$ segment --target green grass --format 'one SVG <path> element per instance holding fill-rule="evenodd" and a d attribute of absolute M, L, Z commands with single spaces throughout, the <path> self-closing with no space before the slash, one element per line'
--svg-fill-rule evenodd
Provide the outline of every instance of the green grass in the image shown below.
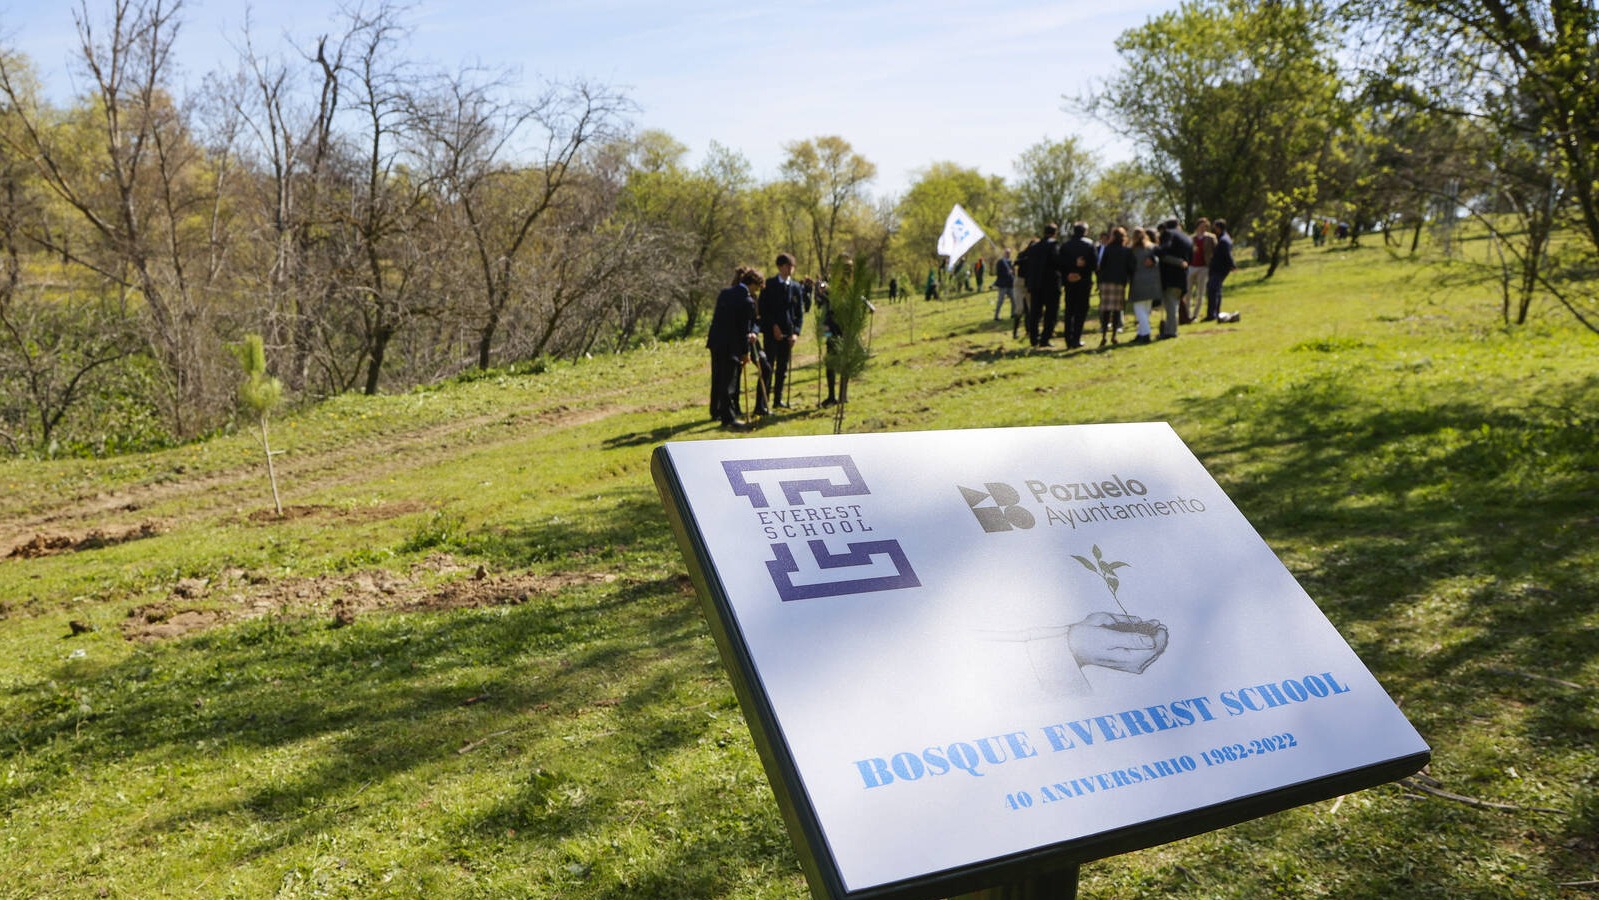
<path fill-rule="evenodd" d="M 273 422 L 287 520 L 261 519 L 272 504 L 258 449 L 246 434 L 110 461 L 0 462 L 0 553 L 37 535 L 112 535 L 149 523 L 158 535 L 41 557 L 0 560 L 0 897 L 804 897 L 798 865 L 648 477 L 648 454 L 659 442 L 724 436 L 706 422 L 704 350 L 687 341 L 528 374 L 499 373 L 393 397 L 344 397 Z M 1496 286 L 1462 264 L 1394 259 L 1371 238 L 1364 249 L 1308 252 L 1267 283 L 1252 269 L 1234 276 L 1225 306 L 1244 313 L 1239 325 L 1190 327 L 1178 341 L 1108 351 L 1029 355 L 993 321 L 991 297 L 879 305 L 870 369 L 850 387 L 849 431 L 1156 420 L 1171 421 L 1434 746 L 1431 774 L 1446 790 L 1514 809 L 1484 809 L 1388 786 L 1083 867 L 1083 897 L 1564 897 L 1560 883 L 1599 879 L 1599 339 L 1550 309 L 1519 330 L 1498 326 Z M 151 643 L 124 639 L 129 611 L 153 604 L 222 616 L 222 624 Z M 799 370 L 795 409 L 760 434 L 828 434 L 832 416 L 815 407 L 815 369 Z M 481 587 L 475 602 L 439 601 Z M 335 628 L 340 603 L 359 611 Z M 69 638 L 72 619 L 96 630 Z"/>

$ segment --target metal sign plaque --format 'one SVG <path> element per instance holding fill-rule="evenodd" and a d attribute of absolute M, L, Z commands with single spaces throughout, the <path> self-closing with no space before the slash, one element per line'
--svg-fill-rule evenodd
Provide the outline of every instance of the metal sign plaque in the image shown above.
<path fill-rule="evenodd" d="M 1430 749 L 1328 620 L 1170 427 L 1156 423 L 683 442 L 660 446 L 652 459 L 655 479 L 816 896 L 938 898 L 1170 840 L 1402 777 L 1425 765 Z"/>

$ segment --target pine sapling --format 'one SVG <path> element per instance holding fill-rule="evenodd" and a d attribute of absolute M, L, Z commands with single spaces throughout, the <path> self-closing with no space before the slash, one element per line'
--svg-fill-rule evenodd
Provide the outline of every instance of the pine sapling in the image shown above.
<path fill-rule="evenodd" d="M 276 515 L 282 517 L 283 513 L 273 460 L 275 453 L 270 446 L 268 421 L 271 412 L 282 400 L 282 385 L 279 379 L 267 375 L 263 340 L 259 334 L 247 334 L 242 341 L 231 348 L 240 361 L 245 373 L 245 379 L 239 390 L 241 403 L 257 420 L 259 428 L 259 439 L 265 455 Z"/>

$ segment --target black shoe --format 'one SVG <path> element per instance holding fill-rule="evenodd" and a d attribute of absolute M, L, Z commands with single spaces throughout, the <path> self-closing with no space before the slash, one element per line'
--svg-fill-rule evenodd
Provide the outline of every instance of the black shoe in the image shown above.
<path fill-rule="evenodd" d="M 738 419 L 722 420 L 721 426 L 723 429 L 733 431 L 749 431 L 751 426 L 747 422 Z"/>
<path fill-rule="evenodd" d="M 1137 335 L 1131 343 L 1140 345 L 1151 343 L 1151 337 L 1148 335 Z"/>
<path fill-rule="evenodd" d="M 832 397 L 828 397 L 819 405 L 823 408 L 830 407 L 836 405 L 836 400 Z"/>
<path fill-rule="evenodd" d="M 789 403 L 785 401 L 779 401 L 774 404 L 778 408 L 787 409 L 791 408 Z"/>
<path fill-rule="evenodd" d="M 765 407 L 761 407 L 754 410 L 754 415 L 761 417 L 772 415 L 772 409 Z"/>

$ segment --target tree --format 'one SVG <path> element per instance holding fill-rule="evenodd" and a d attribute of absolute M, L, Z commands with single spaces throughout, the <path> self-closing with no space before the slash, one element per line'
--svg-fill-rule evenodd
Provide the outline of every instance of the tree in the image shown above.
<path fill-rule="evenodd" d="M 1082 147 L 1077 138 L 1068 136 L 1059 141 L 1043 140 L 1025 149 L 1014 162 L 1016 176 L 1012 184 L 1015 197 L 1015 210 L 1025 233 L 1034 233 L 1049 223 L 1061 224 L 1081 218 L 1086 219 L 1092 187 L 1096 180 L 1097 164 L 1093 154 Z"/>
<path fill-rule="evenodd" d="M 495 95 L 503 87 L 495 82 L 478 83 L 460 74 L 444 81 L 431 97 L 423 98 L 413 114 L 426 170 L 450 198 L 471 258 L 476 301 L 472 306 L 477 322 L 477 365 L 485 370 L 491 363 L 495 339 L 511 303 L 519 296 L 515 281 L 527 277 L 527 259 L 536 229 L 558 202 L 586 148 L 615 138 L 630 104 L 624 97 L 600 86 L 583 82 L 551 85 L 532 103 L 501 101 Z M 535 158 L 524 164 L 512 160 L 512 147 L 536 146 Z"/>
<path fill-rule="evenodd" d="M 748 194 L 752 181 L 748 162 L 736 152 L 713 142 L 703 162 L 692 170 L 682 165 L 688 149 L 665 133 L 647 131 L 637 137 L 626 154 L 630 159 L 619 215 L 653 229 L 673 262 L 669 292 L 675 304 L 684 314 L 683 333 L 695 333 L 702 315 L 741 259 L 748 259 L 753 247 L 746 234 L 750 210 Z"/>
<path fill-rule="evenodd" d="M 790 196 L 808 224 L 812 258 L 817 265 L 832 259 L 842 214 L 849 204 L 862 198 L 866 185 L 876 176 L 876 166 L 854 150 L 848 142 L 837 136 L 823 136 L 786 145 L 787 158 L 780 169 Z"/>
<path fill-rule="evenodd" d="M 282 59 L 258 53 L 248 24 L 244 27 L 242 71 L 235 79 L 216 81 L 217 101 L 230 107 L 243 131 L 239 151 L 254 176 L 244 182 L 255 191 L 254 214 L 262 225 L 254 232 L 266 245 L 250 255 L 258 296 L 264 301 L 265 320 L 258 323 L 271 345 L 286 348 L 287 363 L 281 367 L 292 391 L 316 387 L 327 394 L 347 389 L 355 380 L 340 362 L 345 353 L 335 327 L 338 321 L 335 277 L 338 269 L 335 224 L 341 214 L 339 186 L 348 183 L 348 157 L 342 154 L 337 121 L 343 112 L 341 80 L 356 23 L 337 42 L 321 35 L 303 54 L 311 95 L 308 99 L 295 90 L 300 72 Z"/>
<path fill-rule="evenodd" d="M 19 259 L 13 233 L 4 236 L 4 270 L 0 277 L 0 438 L 13 453 L 30 447 L 52 454 L 75 407 L 97 389 L 96 380 L 117 364 L 138 353 L 139 342 L 126 308 L 112 296 L 90 292 L 75 292 L 63 297 L 46 297 L 41 289 L 27 285 L 19 276 Z"/>
<path fill-rule="evenodd" d="M 416 317 L 438 315 L 441 297 L 433 281 L 433 266 L 442 262 L 430 238 L 449 233 L 436 218 L 441 211 L 430 192 L 433 186 L 414 164 L 417 156 L 407 152 L 408 126 L 415 123 L 412 73 L 393 59 L 404 31 L 396 8 L 384 3 L 371 13 L 352 10 L 350 39 L 355 48 L 339 74 L 351 96 L 353 178 L 350 183 L 349 212 L 337 224 L 348 266 L 339 294 L 359 314 L 365 367 L 364 394 L 376 395 L 390 341 Z"/>
<path fill-rule="evenodd" d="M 190 133 L 186 115 L 167 89 L 172 43 L 178 29 L 180 4 L 156 0 L 115 0 L 104 41 L 90 20 L 86 2 L 75 11 L 82 63 L 91 92 L 84 106 L 61 118 L 41 104 L 12 60 L 0 53 L 0 96 L 16 125 L 0 133 L 13 153 L 31 161 L 40 183 L 70 212 L 84 236 L 78 241 L 59 229 L 34 228 L 29 239 L 136 297 L 148 344 L 167 378 L 163 409 L 175 433 L 186 437 L 203 431 L 221 411 L 220 393 L 209 381 L 216 344 L 209 331 L 214 312 L 213 295 L 222 274 L 220 249 L 227 243 L 225 210 L 216 203 L 228 169 L 222 160 L 209 158 Z"/>
<path fill-rule="evenodd" d="M 1088 191 L 1083 219 L 1098 227 L 1124 226 L 1129 228 L 1153 225 L 1173 215 L 1175 211 L 1168 194 L 1160 179 L 1137 161 L 1125 161 L 1110 165 L 1098 173 Z"/>
<path fill-rule="evenodd" d="M 919 273 L 926 265 L 938 263 L 937 242 L 954 204 L 961 204 L 985 231 L 997 220 L 1003 219 L 1010 197 L 1003 180 L 996 176 L 985 176 L 975 169 L 963 167 L 951 162 L 935 162 L 922 171 L 898 204 L 899 228 L 895 237 L 894 266 Z"/>
<path fill-rule="evenodd" d="M 1378 84 L 1391 85 L 1416 108 L 1480 124 L 1486 132 L 1503 139 L 1492 163 L 1500 184 L 1499 201 L 1518 213 L 1532 238 L 1519 249 L 1524 309 L 1530 284 L 1546 290 L 1588 329 L 1599 333 L 1599 314 L 1590 295 L 1584 302 L 1558 280 L 1541 264 L 1547 247 L 1544 221 L 1569 202 L 1584 233 L 1586 258 L 1563 267 L 1573 271 L 1588 268 L 1599 247 L 1599 97 L 1592 88 L 1599 75 L 1599 6 L 1574 0 L 1405 0 L 1393 4 L 1350 0 L 1341 9 L 1352 22 L 1369 29 L 1368 52 L 1361 69 Z M 1506 310 L 1511 306 L 1507 281 Z"/>
<path fill-rule="evenodd" d="M 842 433 L 846 412 L 849 382 L 865 371 L 870 355 L 868 346 L 863 336 L 869 329 L 873 309 L 869 299 L 873 276 L 868 267 L 856 265 L 850 257 L 840 257 L 830 266 L 828 308 L 823 315 L 835 329 L 827 344 L 826 365 L 836 376 L 839 382 L 838 401 L 834 409 L 834 434 Z"/>
<path fill-rule="evenodd" d="M 1316 204 L 1330 136 L 1337 133 L 1348 110 L 1339 97 L 1340 82 L 1330 54 L 1333 20 L 1319 0 L 1259 3 L 1248 0 L 1189 0 L 1176 11 L 1165 13 L 1119 36 L 1116 45 L 1127 70 L 1112 77 L 1089 101 L 1096 114 L 1116 124 L 1146 148 L 1152 164 L 1184 219 L 1223 215 L 1233 224 L 1235 235 L 1251 239 L 1270 264 L 1268 274 L 1285 261 L 1295 219 Z M 1153 87 L 1142 74 L 1151 70 L 1162 75 Z"/>

